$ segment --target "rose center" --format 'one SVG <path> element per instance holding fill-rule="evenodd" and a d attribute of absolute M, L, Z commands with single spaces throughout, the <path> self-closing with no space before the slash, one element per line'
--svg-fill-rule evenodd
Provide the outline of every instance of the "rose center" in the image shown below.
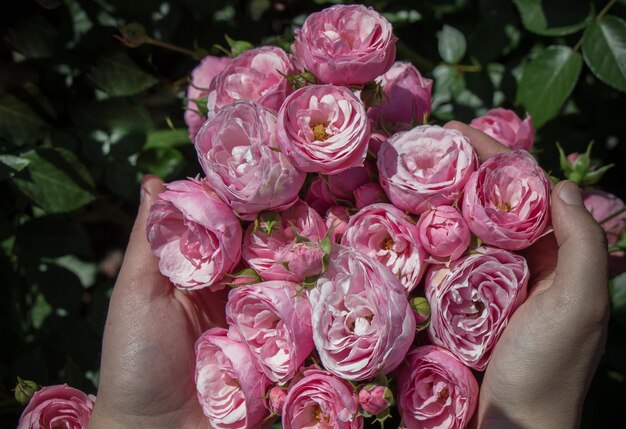
<path fill-rule="evenodd" d="M 316 406 L 313 412 L 314 419 L 318 422 L 321 423 L 326 423 L 326 424 L 330 423 L 330 416 L 326 413 L 323 412 L 319 406 Z"/>
<path fill-rule="evenodd" d="M 448 388 L 444 387 L 444 388 L 440 390 L 437 396 L 438 396 L 438 400 L 443 403 L 444 402 L 448 399 L 449 395 L 449 391 Z"/>
<path fill-rule="evenodd" d="M 472 301 L 474 308 L 476 311 L 473 313 L 467 315 L 472 318 L 477 318 L 482 315 L 483 312 L 485 308 L 485 304 L 481 301 L 479 300 L 475 300 L 473 301 Z"/>
<path fill-rule="evenodd" d="M 394 241 L 391 236 L 387 236 L 387 237 L 383 242 L 382 247 L 386 250 L 391 250 L 395 244 Z"/>
<path fill-rule="evenodd" d="M 331 137 L 331 135 L 327 134 L 325 125 L 320 123 L 315 125 L 311 127 L 314 137 L 316 141 L 324 141 Z"/>
<path fill-rule="evenodd" d="M 505 202 L 499 202 L 496 207 L 500 210 L 508 213 L 509 212 L 510 212 L 512 207 L 511 206 L 509 203 Z"/>

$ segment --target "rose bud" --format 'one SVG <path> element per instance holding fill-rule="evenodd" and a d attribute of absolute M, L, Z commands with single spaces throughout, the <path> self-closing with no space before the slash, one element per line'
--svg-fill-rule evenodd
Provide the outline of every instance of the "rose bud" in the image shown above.
<path fill-rule="evenodd" d="M 50 429 L 54 428 L 85 429 L 88 424 L 96 398 L 92 395 L 88 395 L 79 390 L 64 384 L 44 387 L 35 392 L 23 412 L 17 425 L 17 429 Z"/>
<path fill-rule="evenodd" d="M 342 240 L 342 245 L 353 248 L 383 264 L 401 283 L 407 294 L 416 287 L 423 275 L 426 265 L 426 253 L 419 240 L 418 232 L 413 220 L 402 211 L 390 204 L 378 203 L 364 208 L 351 217 Z"/>
<path fill-rule="evenodd" d="M 581 154 L 576 152 L 566 155 L 561 146 L 557 142 L 557 147 L 559 152 L 560 166 L 566 178 L 575 182 L 580 186 L 587 186 L 596 184 L 609 169 L 613 167 L 613 164 L 603 165 L 591 158 L 591 153 L 593 146 L 593 141 L 588 146 L 585 152 Z"/>
<path fill-rule="evenodd" d="M 326 212 L 326 226 L 330 234 L 330 240 L 334 243 L 339 243 L 346 230 L 350 216 L 349 210 L 345 207 L 341 206 L 333 206 Z"/>
<path fill-rule="evenodd" d="M 236 267 L 240 259 L 242 232 L 240 222 L 232 211 L 209 187 L 204 180 L 182 180 L 166 184 L 166 190 L 159 195 L 159 199 L 152 205 L 147 221 L 147 235 L 152 251 L 159 259 L 159 271 L 165 276 L 178 288 L 192 290 L 220 284 L 222 277 Z"/>
<path fill-rule="evenodd" d="M 209 87 L 212 81 L 232 60 L 230 57 L 223 57 L 207 56 L 202 59 L 200 63 L 191 73 L 191 82 L 187 89 L 187 107 L 184 114 L 184 119 L 189 131 L 189 139 L 193 142 L 200 128 L 207 118 L 203 112 L 206 108 L 206 100 L 204 99 L 208 94 Z M 202 103 L 202 107 L 197 105 Z"/>
<path fill-rule="evenodd" d="M 274 383 L 284 384 L 293 377 L 314 348 L 311 324 L 311 307 L 305 294 L 299 294 L 299 285 L 282 281 L 272 281 L 237 287 L 230 291 L 226 309 L 226 319 L 231 329 L 235 328 L 254 358 L 253 363 L 257 364 L 266 376 Z"/>
<path fill-rule="evenodd" d="M 322 363 L 327 370 L 344 379 L 357 381 L 369 379 L 381 373 L 388 373 L 399 365 L 409 348 L 415 335 L 415 320 L 407 300 L 403 286 L 391 271 L 378 262 L 355 249 L 335 245 L 331 254 L 329 267 L 318 280 L 317 286 L 309 291 L 309 297 L 312 307 L 313 338 Z"/>
<path fill-rule="evenodd" d="M 278 144 L 282 153 L 300 170 L 308 172 L 318 172 L 324 174 L 337 174 L 352 167 L 363 166 L 365 159 L 370 136 L 370 127 L 365 108 L 361 102 L 348 88 L 329 85 L 310 85 L 296 91 L 287 98 L 279 110 L 276 128 Z"/>
<path fill-rule="evenodd" d="M 378 203 L 382 203 L 387 202 L 387 197 L 384 191 L 378 183 L 371 182 L 360 186 L 354 191 L 355 203 L 357 209 L 362 209 L 370 205 Z"/>
<path fill-rule="evenodd" d="M 416 328 L 418 332 L 424 330 L 428 326 L 430 322 L 430 318 L 431 314 L 430 305 L 425 297 L 416 297 L 411 300 L 411 306 L 414 312 L 416 323 Z"/>
<path fill-rule="evenodd" d="M 391 24 L 379 13 L 362 5 L 337 5 L 308 15 L 301 29 L 295 30 L 295 39 L 292 50 L 297 58 L 320 82 L 342 85 L 364 84 L 385 73 L 392 65 L 395 59 L 396 51 L 395 45 L 396 41 Z"/>
<path fill-rule="evenodd" d="M 432 100 L 431 96 L 433 81 L 429 79 L 422 77 L 418 70 L 411 64 L 406 62 L 395 62 L 389 70 L 379 78 L 385 95 L 383 103 L 368 109 L 368 116 L 378 127 L 388 130 L 399 131 L 409 129 L 418 124 L 421 125 L 431 112 L 432 108 Z"/>
<path fill-rule="evenodd" d="M 212 427 L 219 428 L 236 428 L 255 429 L 260 427 L 269 414 L 264 402 L 265 391 L 269 385 L 269 380 L 251 364 L 253 357 L 246 346 L 237 339 L 229 336 L 226 329 L 220 328 L 212 328 L 202 334 L 195 344 L 196 361 L 195 368 L 195 381 L 198 400 Z"/>
<path fill-rule="evenodd" d="M 626 270 L 626 253 L 618 245 L 621 237 L 626 229 L 626 210 L 601 224 L 606 233 L 609 248 L 613 248 L 609 255 L 609 276 L 613 277 Z M 624 208 L 624 202 L 619 198 L 612 194 L 600 190 L 590 189 L 583 190 L 583 198 L 584 204 L 587 209 L 598 222 L 602 221 L 612 215 L 616 213 Z"/>
<path fill-rule="evenodd" d="M 461 429 L 467 428 L 477 406 L 479 391 L 479 386 L 470 369 L 464 365 L 450 352 L 437 346 L 427 345 L 412 350 L 407 356 L 405 361 L 396 372 L 396 377 L 398 381 L 398 408 L 404 424 L 407 429 L 433 429 L 438 428 Z"/>
<path fill-rule="evenodd" d="M 225 202 L 244 219 L 251 220 L 261 211 L 270 210 L 282 211 L 298 201 L 298 193 L 305 180 L 305 174 L 293 167 L 277 149 L 273 136 L 276 119 L 275 114 L 258 104 L 244 100 L 239 100 L 225 107 L 211 120 L 205 123 L 198 134 L 195 145 L 199 161 L 206 175 L 208 183 Z"/>
<path fill-rule="evenodd" d="M 525 150 L 530 152 L 534 143 L 534 130 L 531 121 L 530 115 L 526 114 L 526 118 L 523 121 L 514 111 L 502 108 L 497 108 L 489 110 L 484 116 L 476 118 L 471 121 L 470 126 L 481 131 L 490 136 L 502 144 L 514 150 Z"/>
<path fill-rule="evenodd" d="M 359 392 L 359 403 L 364 411 L 373 416 L 380 414 L 391 406 L 393 402 L 393 394 L 388 387 L 376 384 L 366 384 Z"/>
<path fill-rule="evenodd" d="M 372 129 L 371 132 L 370 140 L 368 144 L 368 152 L 372 155 L 376 157 L 379 151 L 381 146 L 388 138 L 388 134 L 378 129 Z"/>
<path fill-rule="evenodd" d="M 31 380 L 25 380 L 19 377 L 17 377 L 18 382 L 14 390 L 14 396 L 17 401 L 23 405 L 27 405 L 30 400 L 33 396 L 35 392 L 42 388 L 35 382 Z"/>
<path fill-rule="evenodd" d="M 363 419 L 358 412 L 358 399 L 351 384 L 328 372 L 315 369 L 304 370 L 304 377 L 290 387 L 283 406 L 282 421 L 284 429 L 314 428 L 363 429 Z"/>
<path fill-rule="evenodd" d="M 320 215 L 304 202 L 300 200 L 292 207 L 280 213 L 267 213 L 260 215 L 259 219 L 248 227 L 243 242 L 243 259 L 265 280 L 284 280 L 298 283 L 303 281 L 306 277 L 319 274 L 322 269 L 323 252 L 319 244 L 327 233 L 326 226 Z"/>
<path fill-rule="evenodd" d="M 330 190 L 327 180 L 318 176 L 310 184 L 304 199 L 304 201 L 321 215 L 323 215 L 333 206 L 337 204 L 335 197 Z"/>
<path fill-rule="evenodd" d="M 547 175 L 538 165 L 532 156 L 526 150 L 497 154 L 482 164 L 466 185 L 463 200 L 463 215 L 471 230 L 482 242 L 508 250 L 521 250 L 531 245 L 545 234 L 549 222 L 551 182 Z"/>
<path fill-rule="evenodd" d="M 452 204 L 460 195 L 471 174 L 477 167 L 478 159 L 467 138 L 457 130 L 425 125 L 416 127 L 411 130 L 395 134 L 383 143 L 378 154 L 378 166 L 381 185 L 394 205 L 403 210 L 407 210 L 415 214 L 420 214 L 434 206 Z"/>
<path fill-rule="evenodd" d="M 219 110 L 237 100 L 242 99 L 253 101 L 275 112 L 279 109 L 284 100 L 292 91 L 291 85 L 283 75 L 289 75 L 299 72 L 292 57 L 279 48 L 272 46 L 264 46 L 247 50 L 233 59 L 231 63 L 214 78 L 210 85 L 207 100 L 208 118 L 211 119 Z"/>
<path fill-rule="evenodd" d="M 447 267 L 440 265 L 434 265 L 427 274 L 424 288 L 426 297 L 430 304 L 431 318 L 428 333 L 433 344 L 442 346 L 449 350 L 466 365 L 482 372 L 486 367 L 494 347 L 515 309 L 526 299 L 529 271 L 526 261 L 523 257 L 501 249 L 486 247 L 481 247 L 474 253 L 456 260 Z"/>
<path fill-rule="evenodd" d="M 278 386 L 275 386 L 270 389 L 269 393 L 268 402 L 268 407 L 271 413 L 277 415 L 281 415 L 282 411 L 285 401 L 287 395 L 286 390 Z"/>
<path fill-rule="evenodd" d="M 437 258 L 448 258 L 452 261 L 459 258 L 469 246 L 471 239 L 471 233 L 469 227 L 461 214 L 454 206 L 438 206 L 422 214 L 417 224 L 420 240 L 427 252 Z"/>
<path fill-rule="evenodd" d="M 354 192 L 362 185 L 372 182 L 371 176 L 376 174 L 376 168 L 375 163 L 367 161 L 363 166 L 355 167 L 350 168 L 340 173 L 328 176 L 327 179 L 330 191 L 333 195 L 335 201 L 354 203 L 355 199 Z"/>

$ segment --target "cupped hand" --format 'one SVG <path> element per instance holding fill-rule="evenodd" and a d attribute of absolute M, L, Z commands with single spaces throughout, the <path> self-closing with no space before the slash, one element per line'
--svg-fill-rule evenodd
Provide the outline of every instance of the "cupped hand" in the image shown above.
<path fill-rule="evenodd" d="M 213 325 L 225 325 L 224 312 L 227 291 L 213 292 L 203 290 L 186 293 L 174 288 L 168 280 L 160 274 L 157 259 L 152 253 L 146 237 L 146 221 L 150 207 L 163 187 L 163 182 L 154 176 L 146 176 L 142 183 L 141 202 L 120 273 L 114 288 L 109 307 L 104 334 L 98 397 L 88 429 L 145 428 L 210 428 L 197 400 L 194 379 L 195 360 L 194 343 L 201 333 Z"/>
<path fill-rule="evenodd" d="M 579 189 L 573 182 L 565 181 L 554 186 L 551 198 L 551 216 L 554 232 L 542 238 L 523 253 L 528 262 L 531 274 L 528 299 L 514 313 L 493 352 L 482 382 L 475 424 L 478 428 L 520 428 L 578 428 L 583 403 L 592 377 L 604 348 L 608 320 L 607 251 L 606 237 L 602 228 L 584 207 Z M 468 137 L 482 161 L 496 154 L 510 150 L 485 134 L 459 122 L 449 122 L 446 127 L 457 129 Z"/>

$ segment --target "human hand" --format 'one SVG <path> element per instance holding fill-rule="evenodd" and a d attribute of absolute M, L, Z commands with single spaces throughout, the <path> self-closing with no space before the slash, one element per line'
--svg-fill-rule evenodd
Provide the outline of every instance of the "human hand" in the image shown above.
<path fill-rule="evenodd" d="M 163 189 L 163 182 L 154 176 L 146 176 L 143 181 L 141 202 L 122 266 L 110 302 L 104 334 L 98 397 L 89 425 L 89 429 L 144 428 L 209 428 L 208 421 L 203 414 L 196 396 L 194 377 L 195 358 L 194 343 L 201 333 L 215 325 L 225 326 L 224 309 L 228 291 L 211 292 L 206 289 L 189 293 L 178 290 L 159 272 L 157 259 L 152 253 L 146 237 L 146 221 L 150 207 Z"/>
<path fill-rule="evenodd" d="M 524 252 L 531 272 L 528 299 L 514 313 L 493 352 L 482 382 L 475 424 L 477 428 L 534 428 L 574 428 L 579 426 L 581 409 L 591 380 L 604 348 L 608 318 L 607 246 L 605 232 L 584 207 L 579 189 L 573 182 L 565 181 L 554 186 L 551 199 L 551 211 L 554 233 L 545 236 Z M 468 137 L 482 161 L 496 154 L 510 150 L 485 134 L 459 122 L 450 122 L 445 127 L 457 129 Z"/>

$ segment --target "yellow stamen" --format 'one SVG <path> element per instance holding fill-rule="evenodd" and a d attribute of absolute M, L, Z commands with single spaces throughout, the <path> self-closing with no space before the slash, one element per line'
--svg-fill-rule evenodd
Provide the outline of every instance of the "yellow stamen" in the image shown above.
<path fill-rule="evenodd" d="M 447 388 L 443 388 L 438 394 L 438 397 L 439 401 L 444 402 L 448 399 L 449 395 L 449 392 Z"/>
<path fill-rule="evenodd" d="M 497 205 L 497 207 L 498 209 L 507 213 L 511 211 L 511 206 L 509 203 L 505 202 L 502 202 Z"/>
<path fill-rule="evenodd" d="M 313 132 L 315 140 L 320 141 L 324 141 L 331 137 L 330 135 L 326 133 L 326 128 L 324 124 L 318 124 L 311 127 L 311 128 Z"/>
<path fill-rule="evenodd" d="M 391 236 L 388 236 L 383 242 L 383 248 L 386 250 L 391 250 L 395 244 Z"/>

